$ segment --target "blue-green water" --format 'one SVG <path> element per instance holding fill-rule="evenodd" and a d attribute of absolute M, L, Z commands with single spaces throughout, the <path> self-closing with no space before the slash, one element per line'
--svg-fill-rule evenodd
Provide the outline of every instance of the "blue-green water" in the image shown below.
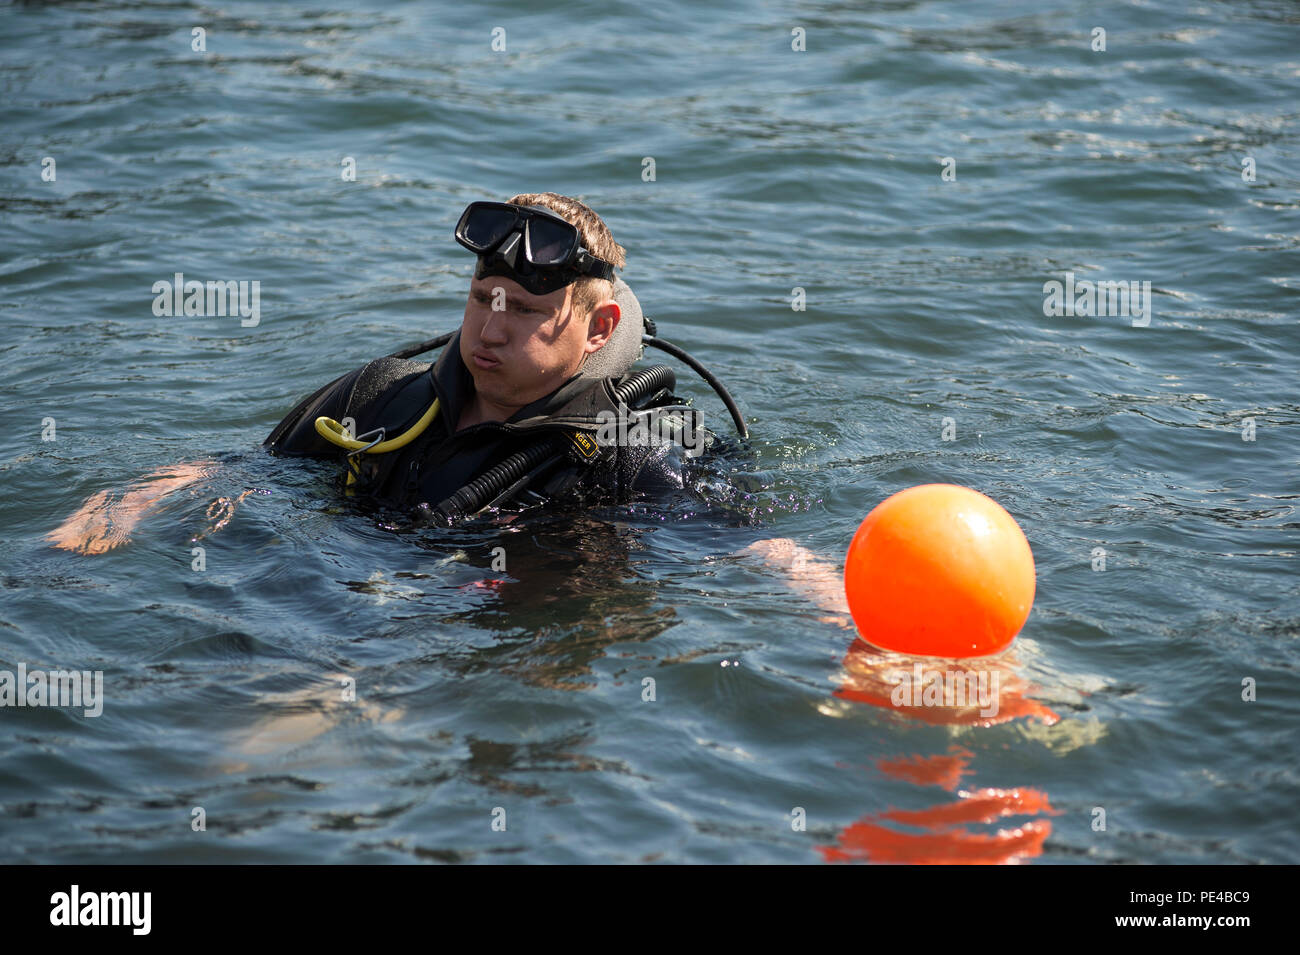
<path fill-rule="evenodd" d="M 0 8 L 0 368 L 6 436 L 0 473 L 0 668 L 103 670 L 103 715 L 58 708 L 0 708 L 0 861 L 161 862 L 579 861 L 816 862 L 857 822 L 961 797 L 881 770 L 881 762 L 968 753 L 961 789 L 1032 789 L 1055 811 L 974 822 L 973 834 L 1050 824 L 1038 862 L 1299 862 L 1300 590 L 1297 586 L 1300 7 L 1286 2 L 1154 3 L 355 4 L 29 4 Z M 265 457 L 255 446 L 300 396 L 366 360 L 458 324 L 473 261 L 450 237 L 466 202 L 547 189 L 584 198 L 629 251 L 625 276 L 665 337 L 690 349 L 732 387 L 752 424 L 757 463 L 734 475 L 738 509 L 628 507 L 447 531 L 394 529 L 337 497 L 331 467 Z M 1024 718 L 985 728 L 936 726 L 835 697 L 850 636 L 741 548 L 763 537 L 789 537 L 838 564 L 861 517 L 895 490 L 932 481 L 970 485 L 998 499 L 1023 525 L 1038 563 L 1038 600 L 1015 649 L 1018 672 L 1059 723 Z M 179 461 L 223 458 L 211 479 L 170 497 L 125 546 L 93 556 L 52 548 L 43 538 L 87 498 Z M 192 279 L 260 281 L 261 319 L 154 316 L 152 285 L 179 272 Z M 1151 318 L 1045 315 L 1044 282 L 1074 277 L 1151 283 Z M 251 488 L 225 527 L 202 538 L 207 569 L 192 570 L 191 539 L 214 526 L 208 507 Z M 722 405 L 683 367 L 678 380 L 722 432 Z M 341 678 L 355 679 L 357 702 L 339 702 Z"/>

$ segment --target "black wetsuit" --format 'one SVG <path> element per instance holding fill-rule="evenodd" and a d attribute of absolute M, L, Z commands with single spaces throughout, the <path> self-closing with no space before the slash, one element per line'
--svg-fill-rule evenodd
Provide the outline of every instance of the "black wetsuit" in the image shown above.
<path fill-rule="evenodd" d="M 537 503 L 544 500 L 579 500 L 591 503 L 619 503 L 684 485 L 685 447 L 671 443 L 597 447 L 591 438 L 598 433 L 600 412 L 618 413 L 613 387 L 625 379 L 572 377 L 552 393 L 524 407 L 505 422 L 484 422 L 455 433 L 454 427 L 474 391 L 473 379 L 460 357 L 458 331 L 433 364 L 394 358 L 379 358 L 327 384 L 301 402 L 270 434 L 263 445 L 279 454 L 342 458 L 345 452 L 316 433 L 314 422 L 320 415 L 339 421 L 354 418 L 353 434 L 363 435 L 383 425 L 387 439 L 400 435 L 417 422 L 436 398 L 441 402 L 438 416 L 414 441 L 393 452 L 354 456 L 360 474 L 354 489 L 395 507 L 435 506 L 509 455 L 550 435 L 563 435 L 567 453 L 515 496 L 517 503 Z M 695 415 L 664 389 L 633 405 L 642 409 L 676 407 L 673 413 Z"/>

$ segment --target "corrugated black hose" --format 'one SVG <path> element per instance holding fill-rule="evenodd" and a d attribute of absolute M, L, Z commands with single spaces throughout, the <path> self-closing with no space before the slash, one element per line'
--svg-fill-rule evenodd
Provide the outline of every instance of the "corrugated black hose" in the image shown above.
<path fill-rule="evenodd" d="M 498 502 L 508 495 L 500 494 L 504 488 L 512 492 L 525 483 L 522 479 L 542 470 L 540 466 L 562 456 L 568 436 L 564 434 L 551 434 L 540 441 L 511 455 L 439 503 L 434 510 L 445 521 L 453 523 L 468 515 L 473 515 L 489 504 Z M 655 365 L 634 374 L 613 389 L 616 398 L 622 405 L 630 405 L 636 400 L 664 388 L 672 391 L 677 383 L 673 369 L 666 365 Z"/>

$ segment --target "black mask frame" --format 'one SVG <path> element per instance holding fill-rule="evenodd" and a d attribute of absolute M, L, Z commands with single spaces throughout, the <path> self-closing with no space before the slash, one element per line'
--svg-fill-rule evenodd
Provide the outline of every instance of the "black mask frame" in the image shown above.
<path fill-rule="evenodd" d="M 581 236 L 576 227 L 547 208 L 486 201 L 471 202 L 462 214 L 454 233 L 457 242 L 479 256 L 474 278 L 500 275 L 512 279 L 532 294 L 543 295 L 564 287 L 585 276 L 613 281 L 614 265 L 595 256 L 580 244 Z"/>

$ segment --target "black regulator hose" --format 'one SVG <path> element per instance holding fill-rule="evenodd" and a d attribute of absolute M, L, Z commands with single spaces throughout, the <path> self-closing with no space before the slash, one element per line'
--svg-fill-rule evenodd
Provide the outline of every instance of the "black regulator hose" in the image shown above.
<path fill-rule="evenodd" d="M 621 403 L 628 405 L 637 399 L 665 387 L 671 392 L 676 387 L 676 375 L 668 365 L 655 365 L 634 374 L 626 380 L 613 388 L 615 396 Z"/>
<path fill-rule="evenodd" d="M 449 523 L 454 522 L 467 515 L 474 514 L 501 490 L 521 477 L 541 462 L 557 453 L 563 440 L 562 436 L 550 435 L 545 439 L 511 455 L 455 492 L 439 504 L 435 510 Z"/>
<path fill-rule="evenodd" d="M 493 501 L 497 494 L 552 457 L 558 458 L 568 437 L 564 434 L 550 434 L 545 438 L 511 455 L 461 488 L 437 505 L 434 511 L 450 524 L 468 515 L 473 515 Z M 621 404 L 627 405 L 640 398 L 664 388 L 670 391 L 676 386 L 676 373 L 667 365 L 657 365 L 637 372 L 613 388 L 614 395 Z"/>
<path fill-rule="evenodd" d="M 656 347 L 681 360 L 703 377 L 719 396 L 730 414 L 741 439 L 747 439 L 749 435 L 747 427 L 735 401 L 719 380 L 699 362 L 681 348 L 647 333 L 642 338 L 643 343 Z"/>

